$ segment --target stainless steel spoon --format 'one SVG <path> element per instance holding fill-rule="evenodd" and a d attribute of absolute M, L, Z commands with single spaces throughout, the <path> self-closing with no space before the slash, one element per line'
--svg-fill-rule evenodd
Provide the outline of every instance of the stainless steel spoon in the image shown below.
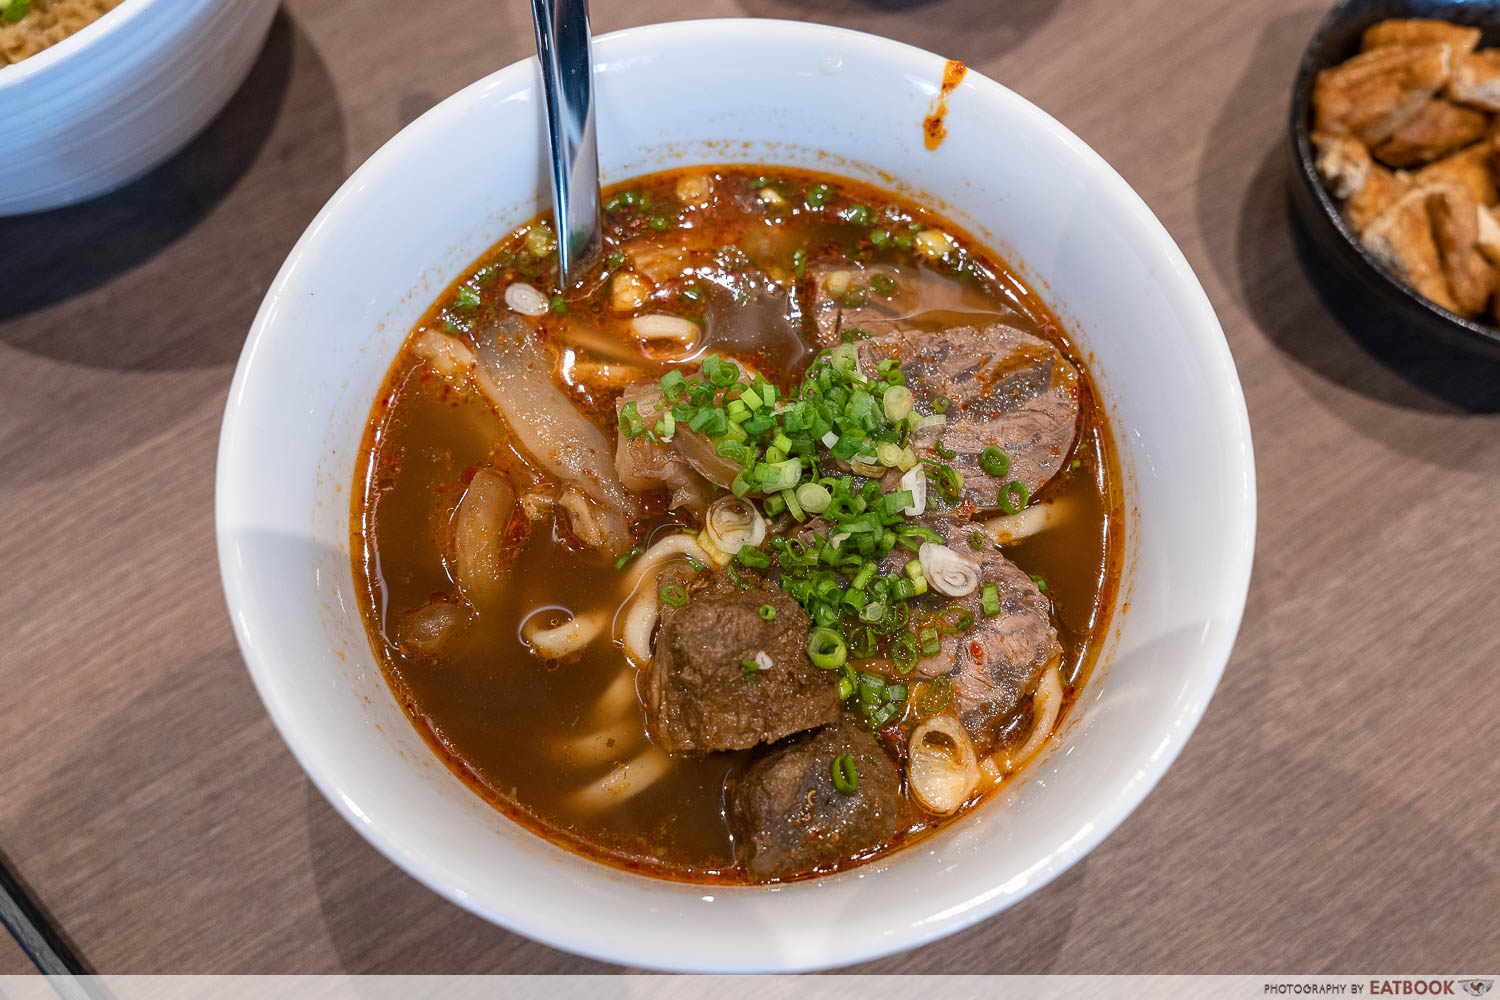
<path fill-rule="evenodd" d="M 587 0 L 531 0 L 546 103 L 554 216 L 558 227 L 560 284 L 565 288 L 575 286 L 598 257 L 602 244 L 599 177 L 594 112 L 591 44 Z"/>

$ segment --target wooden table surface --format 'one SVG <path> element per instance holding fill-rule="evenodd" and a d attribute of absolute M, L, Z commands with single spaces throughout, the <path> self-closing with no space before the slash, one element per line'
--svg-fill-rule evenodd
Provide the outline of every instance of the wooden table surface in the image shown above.
<path fill-rule="evenodd" d="M 925 949 L 868 964 L 862 971 L 1029 972 L 1479 971 L 1500 956 L 1500 511 L 1500 369 L 1415 346 L 1299 261 L 1285 206 L 1284 113 L 1294 64 L 1324 9 L 1306 0 L 659 0 L 595 2 L 595 29 L 705 15 L 807 18 L 884 33 L 965 61 L 1054 113 L 1119 169 L 1175 235 L 1215 304 L 1240 368 L 1255 434 L 1261 500 L 1256 572 L 1238 646 L 1213 704 L 1175 767 L 1121 829 L 1055 883 L 1002 915 Z M 527 4 L 474 0 L 289 1 L 246 87 L 190 149 L 127 190 L 81 208 L 0 223 L 0 636 L 0 849 L 94 968 L 107 972 L 492 972 L 611 971 L 491 926 L 436 897 L 369 848 L 320 798 L 278 738 L 245 673 L 224 611 L 213 544 L 212 497 L 217 430 L 234 363 L 261 295 L 298 235 L 345 176 L 410 119 L 471 80 L 532 50 Z M 0 973 L 26 971 L 24 957 L 0 944 Z"/>

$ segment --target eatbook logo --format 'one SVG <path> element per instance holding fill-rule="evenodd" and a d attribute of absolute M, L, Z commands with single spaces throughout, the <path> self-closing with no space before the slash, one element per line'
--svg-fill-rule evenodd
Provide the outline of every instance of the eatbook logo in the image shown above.
<path fill-rule="evenodd" d="M 1461 982 L 1461 988 L 1468 994 L 1476 997 L 1485 995 L 1490 991 L 1494 983 L 1494 979 L 1472 979 Z"/>

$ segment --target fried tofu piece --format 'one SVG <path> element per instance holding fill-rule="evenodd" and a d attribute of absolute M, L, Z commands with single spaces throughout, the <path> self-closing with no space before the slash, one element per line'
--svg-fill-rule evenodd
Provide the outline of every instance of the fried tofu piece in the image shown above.
<path fill-rule="evenodd" d="M 1404 197 L 1412 191 L 1412 183 L 1409 177 L 1391 171 L 1378 164 L 1370 163 L 1364 184 L 1343 203 L 1343 216 L 1354 232 L 1362 237 L 1375 222 L 1386 214 Z"/>
<path fill-rule="evenodd" d="M 1477 316 L 1485 310 L 1495 286 L 1495 270 L 1478 249 L 1478 206 L 1465 188 L 1455 185 L 1448 185 L 1426 194 L 1426 205 L 1443 274 L 1458 312 L 1469 317 Z"/>
<path fill-rule="evenodd" d="M 1481 36 L 1480 29 L 1456 25 L 1446 21 L 1429 19 L 1392 19 L 1379 22 L 1366 29 L 1362 37 L 1362 50 L 1367 51 L 1381 47 L 1441 43 L 1449 45 L 1456 58 L 1475 50 Z"/>
<path fill-rule="evenodd" d="M 1500 49 L 1491 49 L 1467 54 L 1456 61 L 1447 91 L 1454 100 L 1490 111 L 1500 111 Z"/>
<path fill-rule="evenodd" d="M 1314 132 L 1309 136 L 1315 152 L 1314 164 L 1319 176 L 1332 194 L 1339 199 L 1347 199 L 1355 195 L 1364 187 L 1372 165 L 1370 153 L 1363 143 L 1350 136 Z"/>
<path fill-rule="evenodd" d="M 1428 163 L 1484 137 L 1489 122 L 1485 114 L 1442 99 L 1435 99 L 1430 101 L 1411 119 L 1400 126 L 1389 139 L 1374 148 L 1373 155 L 1382 162 L 1392 167 L 1410 167 Z"/>
<path fill-rule="evenodd" d="M 1413 186 L 1420 188 L 1452 183 L 1465 187 L 1476 202 L 1486 205 L 1493 205 L 1500 201 L 1492 158 L 1494 151 L 1493 142 L 1500 140 L 1499 135 L 1495 139 L 1478 143 L 1455 152 L 1409 175 Z"/>
<path fill-rule="evenodd" d="M 1428 191 L 1412 191 L 1401 198 L 1382 215 L 1368 226 L 1362 234 L 1362 242 L 1370 252 L 1392 269 L 1401 279 L 1424 297 L 1449 310 L 1457 311 L 1457 304 L 1449 292 L 1426 204 Z"/>
<path fill-rule="evenodd" d="M 1420 112 L 1449 78 L 1452 62 L 1450 46 L 1444 43 L 1430 43 L 1421 45 L 1389 46 L 1373 49 L 1316 75 L 1313 89 L 1314 127 L 1316 131 L 1353 135 L 1373 147 L 1390 137 L 1396 130 Z"/>
<path fill-rule="evenodd" d="M 1486 206 L 1480 205 L 1476 207 L 1476 246 L 1491 264 L 1500 267 L 1500 219 L 1497 219 L 1494 210 Z"/>

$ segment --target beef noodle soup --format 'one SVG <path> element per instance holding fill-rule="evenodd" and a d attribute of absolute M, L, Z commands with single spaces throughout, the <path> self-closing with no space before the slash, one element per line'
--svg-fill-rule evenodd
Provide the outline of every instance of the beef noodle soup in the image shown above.
<path fill-rule="evenodd" d="M 771 167 L 694 168 L 642 177 L 606 192 L 606 252 L 580 288 L 558 294 L 554 233 L 544 219 L 521 227 L 486 254 L 435 304 L 404 345 L 373 410 L 356 475 L 352 549 L 368 633 L 394 693 L 426 740 L 458 775 L 505 814 L 580 854 L 650 875 L 702 882 L 766 883 L 847 868 L 909 844 L 971 810 L 1039 752 L 1085 684 L 1114 606 L 1122 538 L 1119 479 L 1110 435 L 1084 364 L 1045 305 L 1002 263 L 949 222 L 891 193 L 836 177 Z"/>

